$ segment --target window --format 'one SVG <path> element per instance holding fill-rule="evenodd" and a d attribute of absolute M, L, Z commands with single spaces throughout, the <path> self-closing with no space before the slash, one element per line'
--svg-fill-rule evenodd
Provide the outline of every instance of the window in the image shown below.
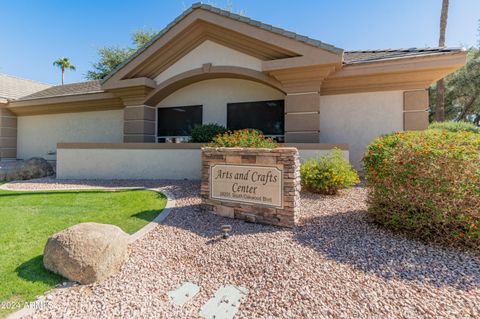
<path fill-rule="evenodd" d="M 160 142 L 176 141 L 176 138 L 180 140 L 191 135 L 191 132 L 194 127 L 202 124 L 202 105 L 197 105 L 191 106 L 170 107 L 166 108 L 160 107 L 157 110 L 157 136 Z"/>
<path fill-rule="evenodd" d="M 249 128 L 261 130 L 265 135 L 276 136 L 284 136 L 284 100 L 275 100 L 273 101 L 247 102 L 239 103 L 231 103 L 227 104 L 227 128 L 232 130 Z"/>

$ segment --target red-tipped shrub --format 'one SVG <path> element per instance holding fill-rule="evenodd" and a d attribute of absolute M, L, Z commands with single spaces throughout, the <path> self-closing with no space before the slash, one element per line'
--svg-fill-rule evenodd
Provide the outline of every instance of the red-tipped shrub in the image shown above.
<path fill-rule="evenodd" d="M 423 239 L 450 243 L 461 242 L 470 246 L 480 247 L 480 134 L 468 132 L 450 132 L 443 130 L 428 130 L 420 132 L 404 132 L 388 135 L 377 139 L 368 146 L 364 160 L 366 177 L 369 188 L 369 216 L 376 222 L 389 227 L 410 232 Z"/>

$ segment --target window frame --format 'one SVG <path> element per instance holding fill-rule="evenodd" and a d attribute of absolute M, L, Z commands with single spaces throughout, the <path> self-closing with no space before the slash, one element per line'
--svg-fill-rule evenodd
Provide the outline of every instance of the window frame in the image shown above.
<path fill-rule="evenodd" d="M 227 130 L 232 130 L 229 126 L 228 120 L 228 116 L 229 108 L 228 110 L 229 105 L 236 104 L 259 103 L 277 102 L 275 103 L 282 102 L 283 104 L 283 113 L 282 111 L 283 119 L 283 126 L 282 128 L 283 134 L 265 134 L 265 136 L 273 138 L 279 140 L 280 142 L 284 140 L 285 136 L 285 99 L 276 99 L 274 100 L 263 100 L 255 101 L 235 102 L 231 102 L 227 103 L 226 108 L 227 117 L 226 122 L 226 126 Z"/>
<path fill-rule="evenodd" d="M 155 143 L 179 143 L 187 140 L 192 136 L 190 135 L 183 135 L 171 136 L 159 135 L 159 117 L 158 119 L 160 109 L 171 109 L 175 108 L 194 107 L 200 107 L 201 109 L 201 121 L 200 125 L 204 124 L 203 123 L 203 104 L 194 104 L 192 105 L 171 106 L 161 107 L 157 106 L 156 108 L 155 115 Z M 160 142 L 158 141 L 162 138 L 166 139 L 166 141 L 164 142 Z M 172 140 L 170 141 L 167 140 Z"/>

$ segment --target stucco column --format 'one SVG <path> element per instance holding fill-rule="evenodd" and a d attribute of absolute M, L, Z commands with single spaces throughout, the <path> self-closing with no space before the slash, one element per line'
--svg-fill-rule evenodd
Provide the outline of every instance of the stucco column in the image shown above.
<path fill-rule="evenodd" d="M 320 143 L 320 92 L 302 92 L 300 93 L 287 93 L 285 100 L 285 142 L 290 143 Z"/>
<path fill-rule="evenodd" d="M 270 71 L 269 74 L 281 83 L 286 94 L 285 105 L 285 142 L 290 143 L 320 143 L 320 92 L 323 80 L 336 69 L 336 64 L 321 65 L 275 70 Z"/>
<path fill-rule="evenodd" d="M 0 159 L 16 159 L 17 151 L 17 118 L 15 114 L 0 105 Z"/>
<path fill-rule="evenodd" d="M 126 106 L 124 110 L 124 143 L 155 143 L 155 138 L 156 112 L 154 107 L 145 105 L 135 105 L 131 106 Z"/>
<path fill-rule="evenodd" d="M 424 130 L 428 128 L 429 122 L 428 115 L 429 99 L 429 95 L 427 90 L 417 90 L 413 91 L 404 91 L 404 130 Z"/>

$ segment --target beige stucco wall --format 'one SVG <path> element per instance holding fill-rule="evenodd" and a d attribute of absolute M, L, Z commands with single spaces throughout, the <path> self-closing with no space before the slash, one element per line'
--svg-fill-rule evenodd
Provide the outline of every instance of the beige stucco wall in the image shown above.
<path fill-rule="evenodd" d="M 182 150 L 176 149 L 59 149 L 57 159 L 57 179 L 179 179 L 192 179 L 197 180 L 201 178 L 201 153 L 200 149 L 186 149 Z"/>
<path fill-rule="evenodd" d="M 261 67 L 262 61 L 254 57 L 232 49 L 208 40 L 207 40 L 188 53 L 168 68 L 155 78 L 156 83 L 160 83 L 176 75 L 194 69 L 201 68 L 203 64 L 210 63 L 214 66 L 234 66 L 247 68 L 259 71 L 261 71 Z"/>
<path fill-rule="evenodd" d="M 119 143 L 123 142 L 123 110 L 112 110 L 108 111 L 88 112 L 26 116 L 18 117 L 17 157 L 21 159 L 25 159 L 36 156 L 43 157 L 49 160 L 55 160 L 56 155 L 46 155 L 50 152 L 55 152 L 57 143 L 74 142 L 88 142 Z"/>
<path fill-rule="evenodd" d="M 403 91 L 389 91 L 387 92 L 378 92 L 338 95 L 322 96 L 320 104 L 320 139 L 322 143 L 344 143 L 349 145 L 350 157 L 351 162 L 357 169 L 361 169 L 361 161 L 366 146 L 370 141 L 383 134 L 403 130 Z"/>
<path fill-rule="evenodd" d="M 196 105 L 203 105 L 203 123 L 217 123 L 222 125 L 226 125 L 227 115 L 227 103 L 284 99 L 283 93 L 266 85 L 251 81 L 238 79 L 213 79 L 198 82 L 185 87 L 175 92 L 159 103 L 158 107 L 166 107 Z"/>
<path fill-rule="evenodd" d="M 68 148 L 62 148 L 58 149 L 57 163 L 57 179 L 175 179 L 180 180 L 184 179 L 199 180 L 201 177 L 201 152 L 200 148 L 194 149 L 123 149 L 93 148 L 78 148 L 74 149 Z M 302 161 L 309 158 L 327 154 L 329 150 L 315 150 L 301 149 L 299 153 Z M 348 151 L 343 151 L 346 159 L 348 160 Z"/>

